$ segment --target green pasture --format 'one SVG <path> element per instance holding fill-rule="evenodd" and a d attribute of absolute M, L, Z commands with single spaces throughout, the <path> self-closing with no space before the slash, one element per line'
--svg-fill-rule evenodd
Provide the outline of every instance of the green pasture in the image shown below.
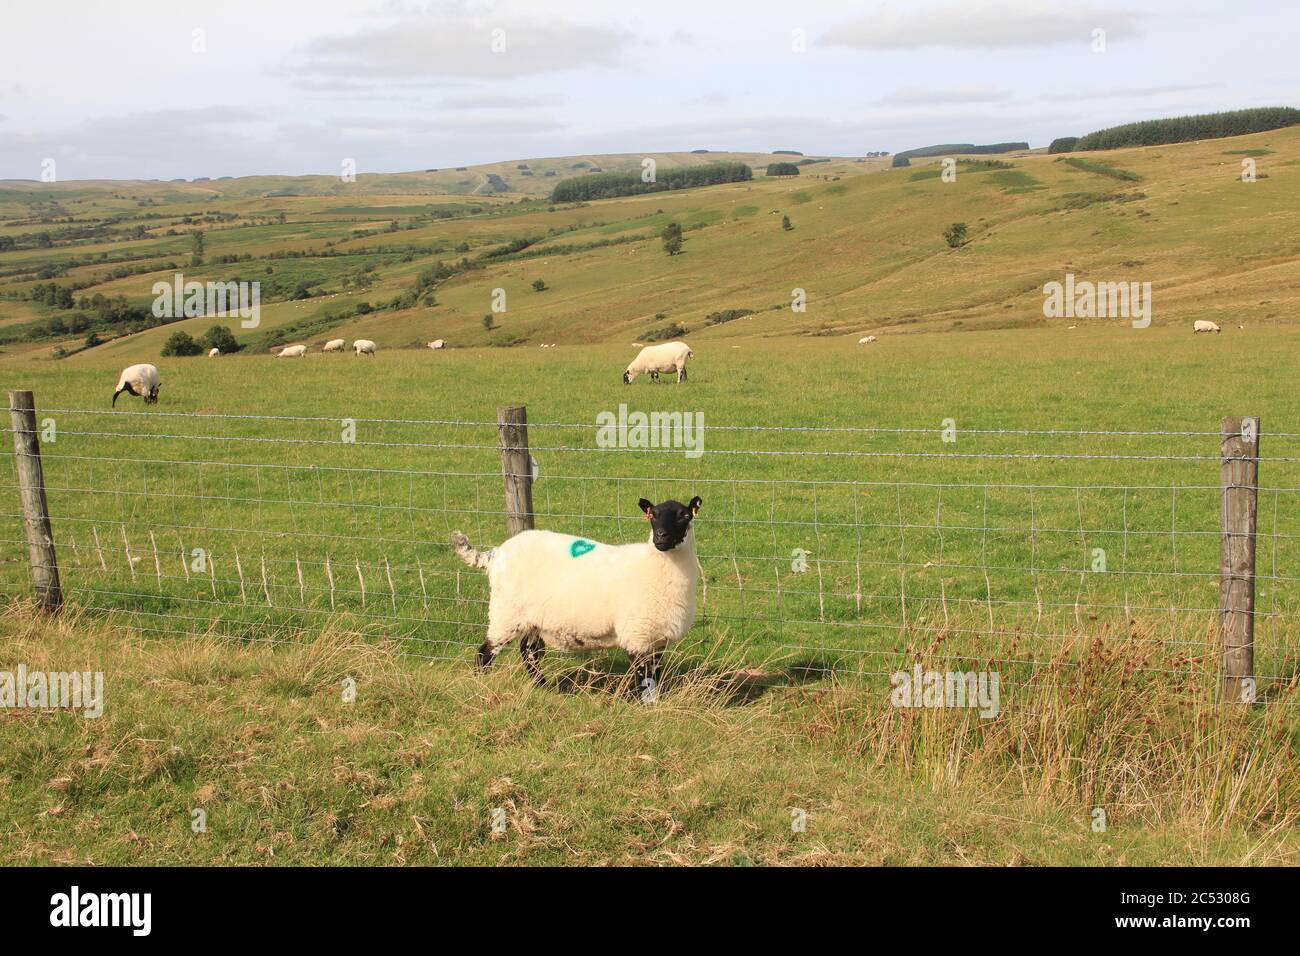
<path fill-rule="evenodd" d="M 1157 655 L 1146 666 L 1174 669 L 1212 651 L 1218 597 L 1219 422 L 1226 412 L 1262 417 L 1258 673 L 1279 676 L 1294 672 L 1300 523 L 1294 506 L 1300 438 L 1279 435 L 1295 430 L 1296 330 L 1280 326 L 1196 337 L 1181 330 L 1098 322 L 1085 327 L 883 337 L 868 347 L 838 337 L 698 345 L 687 384 L 620 383 L 631 348 L 384 350 L 373 359 L 313 353 L 299 361 L 260 356 L 158 360 L 165 387 L 156 408 L 125 397 L 108 408 L 118 365 L 93 360 L 8 366 L 7 386 L 34 390 L 40 418 L 54 422 L 43 452 L 56 540 L 69 598 L 81 607 L 124 613 L 148 635 L 215 631 L 248 640 L 270 640 L 338 620 L 369 635 L 399 637 L 412 654 L 468 661 L 486 620 L 486 581 L 453 558 L 445 542 L 455 527 L 486 548 L 504 536 L 502 477 L 494 420 L 498 404 L 527 404 L 540 476 L 534 488 L 537 525 L 616 544 L 645 535 L 636 499 L 705 499 L 696 534 L 708 592 L 684 652 L 811 678 L 827 668 L 885 673 L 921 642 L 942 638 L 941 655 L 964 662 L 1002 661 L 1003 681 L 1031 680 L 1036 664 L 1080 633 L 1117 637 L 1139 632 Z M 625 403 L 630 411 L 702 413 L 705 449 L 698 458 L 676 449 L 598 448 L 595 417 Z M 10 492 L 2 583 L 10 597 L 28 589 L 15 494 Z M 355 420 L 355 443 L 344 441 L 345 419 Z M 954 420 L 955 442 L 942 440 L 946 419 Z M 1202 433 L 1131 436 L 1090 432 Z"/>

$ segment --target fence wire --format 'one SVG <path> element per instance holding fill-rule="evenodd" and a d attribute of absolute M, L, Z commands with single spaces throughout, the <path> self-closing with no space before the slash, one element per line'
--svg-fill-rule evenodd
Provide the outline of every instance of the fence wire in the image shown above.
<path fill-rule="evenodd" d="M 611 443 L 595 423 L 547 422 L 528 425 L 536 526 L 617 544 L 648 536 L 636 500 L 704 499 L 695 534 L 702 577 L 698 617 L 681 651 L 803 682 L 833 671 L 885 676 L 923 659 L 962 670 L 998 669 L 1006 686 L 1029 686 L 1082 640 L 1112 640 L 1141 650 L 1134 670 L 1185 677 L 1218 648 L 1222 489 L 1219 431 L 995 428 L 709 424 L 697 449 L 623 435 Z M 469 663 L 486 627 L 488 582 L 457 560 L 446 543 L 455 528 L 484 548 L 505 537 L 501 447 L 497 421 L 343 418 L 37 408 L 45 481 L 64 593 L 72 606 L 110 615 L 153 637 L 207 633 L 274 643 L 326 628 L 399 641 L 412 656 Z M 1257 494 L 1255 676 L 1278 699 L 1300 671 L 1294 624 L 1300 591 L 1299 434 L 1264 433 Z M 10 493 L 0 512 L 11 532 L 0 539 L 0 581 L 11 598 L 27 594 L 30 586 L 12 451 L 0 455 Z"/>

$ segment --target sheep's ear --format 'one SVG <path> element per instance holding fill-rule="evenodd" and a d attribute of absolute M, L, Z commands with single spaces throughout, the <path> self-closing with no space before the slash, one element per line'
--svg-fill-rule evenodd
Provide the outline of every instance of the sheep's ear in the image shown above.
<path fill-rule="evenodd" d="M 691 499 L 688 506 L 690 509 L 692 517 L 697 516 L 700 510 L 702 503 L 702 499 L 698 496 L 696 496 Z"/>
<path fill-rule="evenodd" d="M 653 503 L 646 499 L 642 498 L 638 503 L 639 507 L 649 520 L 653 507 Z"/>

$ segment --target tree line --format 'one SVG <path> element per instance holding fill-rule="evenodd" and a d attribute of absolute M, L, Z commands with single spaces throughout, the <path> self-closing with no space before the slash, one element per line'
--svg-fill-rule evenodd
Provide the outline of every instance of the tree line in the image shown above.
<path fill-rule="evenodd" d="M 640 171 L 590 173 L 583 176 L 567 179 L 556 184 L 551 195 L 551 202 L 575 202 L 751 180 L 753 173 L 748 165 L 736 161 L 670 169 L 658 173 L 653 181 L 645 182 Z"/>

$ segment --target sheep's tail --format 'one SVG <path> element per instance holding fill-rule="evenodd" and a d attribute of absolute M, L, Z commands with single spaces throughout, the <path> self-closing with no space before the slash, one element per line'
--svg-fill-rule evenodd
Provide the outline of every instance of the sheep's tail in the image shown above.
<path fill-rule="evenodd" d="M 473 547 L 465 534 L 457 530 L 452 533 L 451 540 L 453 549 L 460 558 L 470 567 L 487 570 L 493 553 L 492 549 L 485 552 Z"/>

